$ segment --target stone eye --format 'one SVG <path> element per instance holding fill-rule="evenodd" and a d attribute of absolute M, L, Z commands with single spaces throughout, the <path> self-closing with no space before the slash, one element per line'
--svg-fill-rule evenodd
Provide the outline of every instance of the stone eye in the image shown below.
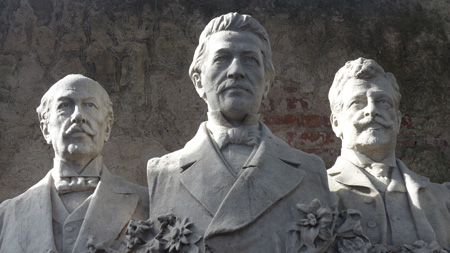
<path fill-rule="evenodd" d="M 69 103 L 67 102 L 62 102 L 58 105 L 57 109 L 60 109 L 69 107 Z"/>

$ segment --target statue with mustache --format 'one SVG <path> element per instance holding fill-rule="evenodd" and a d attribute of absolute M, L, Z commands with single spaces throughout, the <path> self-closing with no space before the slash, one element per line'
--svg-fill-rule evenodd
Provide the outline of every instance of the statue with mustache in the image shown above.
<path fill-rule="evenodd" d="M 114 118 L 111 101 L 105 89 L 97 82 L 82 75 L 68 75 L 54 84 L 44 95 L 37 110 L 41 130 L 47 143 L 53 146 L 54 154 L 53 167 L 43 179 L 18 197 L 0 203 L 0 252 L 122 252 L 126 252 L 125 231 L 130 219 L 148 219 L 148 192 L 146 187 L 137 185 L 111 173 L 103 163 L 101 152 L 105 143 L 109 139 Z"/>
<path fill-rule="evenodd" d="M 360 210 L 362 214 L 361 225 L 364 233 L 381 252 L 387 251 L 400 247 L 416 247 L 426 252 L 439 252 L 450 247 L 450 188 L 448 182 L 442 185 L 430 182 L 428 178 L 419 175 L 408 169 L 400 160 L 395 158 L 396 141 L 401 122 L 399 107 L 401 97 L 398 84 L 393 74 L 385 72 L 374 60 L 361 58 L 348 62 L 337 72 L 329 92 L 329 99 L 332 113 L 330 118 L 333 130 L 342 142 L 341 154 L 332 168 L 328 170 L 329 189 L 338 194 L 339 200 L 339 209 L 343 210 L 351 208 Z"/>
<path fill-rule="evenodd" d="M 319 157 L 295 149 L 274 135 L 260 119 L 259 110 L 262 100 L 266 98 L 274 77 L 274 69 L 268 34 L 263 26 L 251 16 L 229 13 L 211 20 L 201 34 L 189 74 L 197 92 L 208 108 L 208 120 L 200 125 L 198 132 L 182 149 L 158 158 L 150 159 L 147 166 L 150 201 L 150 218 L 155 222 L 155 228 L 167 220 L 160 217 L 177 217 L 177 221 L 170 228 L 175 227 L 181 231 L 189 230 L 187 234 L 183 234 L 182 240 L 168 236 L 166 247 L 173 247 L 182 252 L 291 252 L 287 248 L 288 234 L 295 222 L 296 204 L 309 204 L 315 199 L 319 200 L 322 206 L 334 210 L 336 198 L 329 192 L 324 164 Z M 319 206 L 318 200 L 314 206 Z"/>

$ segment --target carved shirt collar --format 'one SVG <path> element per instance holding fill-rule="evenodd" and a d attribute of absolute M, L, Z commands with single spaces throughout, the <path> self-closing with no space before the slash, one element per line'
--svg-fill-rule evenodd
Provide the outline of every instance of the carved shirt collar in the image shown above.
<path fill-rule="evenodd" d="M 381 161 L 380 162 L 376 162 L 363 154 L 351 149 L 342 148 L 341 151 L 341 156 L 358 167 L 363 169 L 368 166 L 369 166 L 374 163 L 382 163 L 394 168 L 396 167 L 396 160 L 394 154 L 390 155 Z"/>
<path fill-rule="evenodd" d="M 79 173 L 67 163 L 57 158 L 54 158 L 54 163 L 53 167 L 55 172 L 59 175 L 56 176 L 63 178 L 61 177 L 100 177 L 100 176 L 102 169 L 103 164 L 102 162 L 102 158 L 101 154 L 90 161 L 81 172 L 82 173 Z"/>
<path fill-rule="evenodd" d="M 251 146 L 255 146 L 259 145 L 261 133 L 259 123 L 259 114 L 249 114 L 246 118 L 241 126 L 235 127 L 230 124 L 223 116 L 218 110 L 213 112 L 208 112 L 208 121 L 206 125 L 210 135 L 211 135 L 220 150 L 230 143 L 235 144 L 242 144 Z"/>

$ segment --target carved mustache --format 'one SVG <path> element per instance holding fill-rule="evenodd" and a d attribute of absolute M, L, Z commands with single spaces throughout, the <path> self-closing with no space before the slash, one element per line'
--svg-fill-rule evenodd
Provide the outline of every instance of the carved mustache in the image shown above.
<path fill-rule="evenodd" d="M 372 117 L 366 117 L 368 118 L 363 118 L 363 119 L 358 121 L 354 121 L 353 124 L 356 128 L 361 129 L 365 128 L 371 125 L 376 125 L 376 124 L 380 125 L 385 128 L 393 128 L 394 123 L 391 121 L 387 121 L 383 119 L 379 118 L 376 119 Z"/>
<path fill-rule="evenodd" d="M 84 124 L 80 124 L 74 123 L 76 124 L 72 124 L 64 133 L 64 137 L 72 135 L 74 133 L 79 132 L 83 132 L 90 136 L 93 136 L 97 133 L 91 129 L 91 128 Z"/>
<path fill-rule="evenodd" d="M 221 83 L 217 89 L 216 93 L 218 94 L 228 89 L 234 89 L 239 88 L 247 91 L 253 94 L 254 92 L 254 90 L 252 86 L 245 82 L 235 81 L 226 81 L 222 83 Z"/>

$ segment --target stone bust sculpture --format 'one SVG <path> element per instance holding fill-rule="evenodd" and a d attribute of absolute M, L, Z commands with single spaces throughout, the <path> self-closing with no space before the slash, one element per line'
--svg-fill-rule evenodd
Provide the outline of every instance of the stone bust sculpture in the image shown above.
<path fill-rule="evenodd" d="M 396 139 L 399 132 L 401 117 L 399 106 L 401 97 L 395 77 L 390 73 L 386 73 L 380 65 L 369 59 L 360 58 L 348 62 L 337 72 L 329 92 L 329 99 L 332 112 L 331 121 L 334 133 L 343 141 L 341 153 L 333 167 L 328 170 L 330 190 L 338 194 L 340 209 L 354 208 L 362 212 L 361 228 L 374 245 L 385 245 L 380 247 L 388 250 L 393 246 L 422 248 L 423 252 L 432 252 L 440 248 L 448 249 L 450 244 L 450 191 L 449 184 L 442 185 L 428 182 L 430 180 L 409 170 L 400 160 L 395 158 Z"/>
<path fill-rule="evenodd" d="M 175 238 L 169 235 L 164 238 L 167 247 L 186 252 L 204 251 L 219 252 L 288 252 L 286 244 L 289 231 L 295 223 L 295 217 L 300 211 L 296 209 L 296 203 L 307 205 L 317 197 L 324 208 L 333 208 L 335 199 L 329 192 L 324 164 L 320 158 L 289 147 L 286 143 L 272 134 L 265 124 L 259 121 L 259 109 L 262 101 L 268 93 L 274 75 L 269 38 L 265 29 L 252 16 L 230 13 L 211 20 L 202 32 L 189 73 L 198 94 L 205 101 L 208 108 L 208 121 L 201 124 L 195 137 L 182 149 L 159 158 L 149 160 L 147 169 L 150 200 L 150 216 L 151 220 L 167 221 L 167 217 L 172 216 L 176 221 L 170 231 L 176 227 L 182 235 Z M 320 206 L 319 202 L 315 202 L 316 209 Z"/>
<path fill-rule="evenodd" d="M 99 250 L 111 251 L 115 249 L 122 252 L 127 248 L 122 242 L 125 236 L 124 230 L 132 218 L 145 220 L 148 216 L 148 193 L 147 188 L 131 183 L 109 172 L 103 163 L 101 153 L 104 144 L 110 136 L 113 120 L 112 104 L 107 93 L 99 83 L 81 75 L 68 75 L 54 84 L 44 95 L 37 110 L 42 132 L 48 144 L 52 144 L 55 155 L 53 167 L 43 179 L 24 193 L 12 199 L 6 200 L 0 204 L 0 252 L 83 252 Z"/>

